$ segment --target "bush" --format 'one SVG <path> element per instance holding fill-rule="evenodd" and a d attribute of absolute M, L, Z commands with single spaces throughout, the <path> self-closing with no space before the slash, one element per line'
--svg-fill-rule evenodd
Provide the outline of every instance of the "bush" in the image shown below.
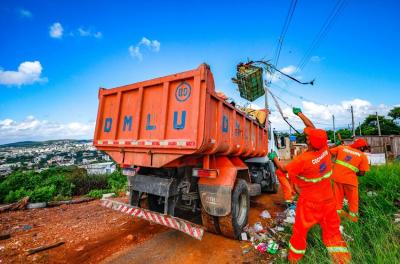
<path fill-rule="evenodd" d="M 107 175 L 88 175 L 86 170 L 82 168 L 75 168 L 71 173 L 67 175 L 67 180 L 73 184 L 74 186 L 74 195 L 82 195 L 87 194 L 90 190 L 97 189 L 106 189 L 108 188 Z"/>
<path fill-rule="evenodd" d="M 125 191 L 127 187 L 127 178 L 121 172 L 121 170 L 117 170 L 115 171 L 107 177 L 108 186 L 112 191 L 113 192 L 117 194 L 120 192 Z"/>
<path fill-rule="evenodd" d="M 99 190 L 103 193 L 112 192 L 118 193 L 125 190 L 127 186 L 127 182 L 126 177 L 122 175 L 120 170 L 117 170 L 113 173 L 109 175 L 88 175 L 86 170 L 78 167 L 54 167 L 39 173 L 32 171 L 23 172 L 19 171 L 14 172 L 7 177 L 0 179 L 0 203 L 5 202 L 9 203 L 17 201 L 26 196 L 30 196 L 32 202 L 46 202 L 52 200 L 58 201 L 68 199 L 74 195 L 84 195 L 89 193 L 93 190 L 92 194 L 99 198 Z"/>
<path fill-rule="evenodd" d="M 36 188 L 33 192 L 30 197 L 30 201 L 33 202 L 48 202 L 52 200 L 56 193 L 56 187 L 53 185 L 49 185 L 51 186 L 44 186 Z"/>
<path fill-rule="evenodd" d="M 27 191 L 24 187 L 22 187 L 19 189 L 14 191 L 10 191 L 5 197 L 4 201 L 7 203 L 11 203 L 19 200 L 27 196 L 31 196 L 32 192 L 31 191 Z"/>
<path fill-rule="evenodd" d="M 103 189 L 99 190 L 100 189 L 94 189 L 96 190 L 92 190 L 86 195 L 89 197 L 95 198 L 97 199 L 102 198 L 102 195 L 108 193 L 112 192 L 112 191 L 107 189 Z"/>

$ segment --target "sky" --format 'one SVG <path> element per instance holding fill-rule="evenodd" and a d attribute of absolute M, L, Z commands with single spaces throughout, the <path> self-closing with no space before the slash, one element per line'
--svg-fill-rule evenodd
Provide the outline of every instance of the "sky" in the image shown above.
<path fill-rule="evenodd" d="M 216 88 L 242 104 L 246 103 L 239 95 L 231 79 L 235 74 L 236 64 L 247 60 L 272 59 L 292 0 L 267 1 L 87 1 L 1 0 L 0 8 L 0 144 L 18 141 L 69 138 L 92 139 L 97 112 L 99 87 L 111 88 L 192 69 L 204 62 L 210 65 L 215 78 Z M 309 52 L 313 40 L 321 29 L 338 1 L 320 1 L 298 0 L 290 23 L 284 39 L 277 67 L 303 81 L 315 80 L 315 86 L 300 85 L 281 76 L 273 75 L 270 90 L 286 103 L 280 102 L 284 112 L 297 128 L 302 128 L 302 124 L 291 113 L 290 106 L 299 106 L 319 127 L 331 128 L 333 113 L 338 127 L 346 127 L 351 122 L 350 105 L 354 108 L 356 123 L 362 121 L 365 116 L 377 112 L 384 116 L 392 107 L 400 104 L 399 82 L 400 38 L 398 13 L 400 2 L 393 0 L 380 1 L 344 0 L 344 5 L 317 46 Z M 286 130 L 287 126 L 282 121 L 272 100 L 270 100 L 272 125 L 278 129 Z M 253 103 L 261 108 L 265 102 L 261 98 Z M 299 68 L 300 62 L 306 53 L 306 66 Z"/>

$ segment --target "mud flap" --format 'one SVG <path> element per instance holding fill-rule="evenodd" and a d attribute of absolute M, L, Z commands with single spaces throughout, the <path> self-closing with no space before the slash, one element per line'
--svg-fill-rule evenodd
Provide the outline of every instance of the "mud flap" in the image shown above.
<path fill-rule="evenodd" d="M 228 186 L 207 185 L 199 184 L 198 187 L 200 195 L 201 202 L 204 209 L 209 215 L 216 216 L 225 216 L 231 213 L 231 199 L 232 187 Z"/>
<path fill-rule="evenodd" d="M 133 206 L 120 202 L 108 199 L 102 199 L 101 202 L 102 206 L 130 215 L 134 217 L 140 218 L 151 222 L 169 227 L 177 230 L 183 232 L 188 235 L 199 240 L 201 240 L 204 234 L 204 229 L 200 226 L 180 218 L 170 216 Z"/>

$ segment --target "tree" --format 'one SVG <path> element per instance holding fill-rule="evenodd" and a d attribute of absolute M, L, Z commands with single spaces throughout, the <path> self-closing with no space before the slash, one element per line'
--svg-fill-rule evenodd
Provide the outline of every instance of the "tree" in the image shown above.
<path fill-rule="evenodd" d="M 389 111 L 388 116 L 390 116 L 393 120 L 400 119 L 400 107 L 395 107 Z"/>
<path fill-rule="evenodd" d="M 399 135 L 400 133 L 400 126 L 395 123 L 393 119 L 389 119 L 384 117 L 385 116 L 378 116 L 382 136 L 383 135 Z M 364 121 L 361 125 L 361 130 L 363 135 L 378 135 L 378 131 L 377 124 L 376 115 L 369 115 Z M 357 126 L 356 131 L 360 130 Z"/>

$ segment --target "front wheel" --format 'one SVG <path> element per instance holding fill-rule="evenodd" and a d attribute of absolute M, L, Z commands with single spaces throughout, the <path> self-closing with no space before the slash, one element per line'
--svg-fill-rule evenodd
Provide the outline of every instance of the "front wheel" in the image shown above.
<path fill-rule="evenodd" d="M 236 183 L 233 190 L 232 194 L 231 207 L 231 213 L 228 215 L 223 217 L 219 217 L 219 225 L 221 233 L 225 236 L 230 238 L 239 239 L 241 233 L 243 229 L 246 225 L 248 221 L 248 217 L 250 209 L 250 198 L 248 189 L 247 184 L 245 180 L 239 179 Z"/>

